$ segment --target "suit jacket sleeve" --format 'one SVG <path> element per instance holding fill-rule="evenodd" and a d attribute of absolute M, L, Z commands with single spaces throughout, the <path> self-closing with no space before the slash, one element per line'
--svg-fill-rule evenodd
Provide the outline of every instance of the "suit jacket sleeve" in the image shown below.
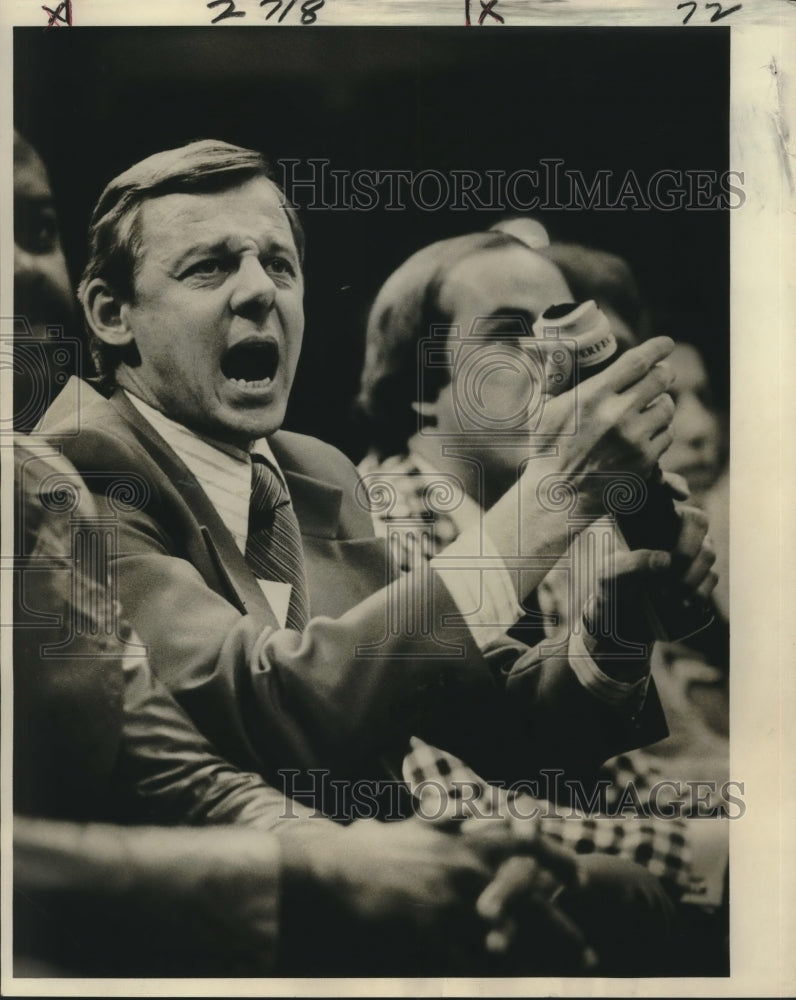
<path fill-rule="evenodd" d="M 324 767 L 350 772 L 364 755 L 377 754 L 410 734 L 413 710 L 428 690 L 476 683 L 493 685 L 485 664 L 465 627 L 444 628 L 444 643 L 432 631 L 409 635 L 391 619 L 402 594 L 400 582 L 369 597 L 339 618 L 314 618 L 302 634 L 263 625 L 257 615 L 242 615 L 230 602 L 211 590 L 191 562 L 172 556 L 158 539 L 158 528 L 140 512 L 121 525 L 117 563 L 120 599 L 125 613 L 146 646 L 154 669 L 202 731 L 223 755 L 242 767 L 256 769 L 278 784 L 280 769 Z M 430 593 L 414 594 L 412 613 L 438 623 L 457 609 L 439 582 Z"/>
<path fill-rule="evenodd" d="M 71 823 L 17 816 L 14 820 L 14 926 L 15 972 L 18 976 L 65 975 L 119 977 L 273 975 L 280 932 L 280 893 L 282 882 L 280 851 L 276 838 L 255 830 L 210 827 L 199 829 Z"/>
<path fill-rule="evenodd" d="M 213 511 L 195 512 L 209 504 L 185 471 L 168 471 L 173 457 L 143 440 L 144 432 L 97 395 L 58 442 L 87 480 L 101 512 L 114 517 L 118 594 L 125 615 L 148 648 L 152 668 L 219 752 L 241 768 L 260 772 L 280 787 L 280 770 L 315 767 L 357 774 L 362 760 L 399 748 L 423 721 L 452 740 L 437 742 L 477 767 L 481 755 L 532 771 L 546 733 L 555 747 L 566 746 L 569 757 L 596 766 L 604 757 L 588 738 L 607 721 L 603 707 L 581 688 L 566 661 L 552 661 L 506 680 L 505 671 L 491 670 L 465 625 L 451 624 L 461 618 L 447 590 L 434 573 L 430 582 L 412 586 L 406 577 L 378 590 L 336 618 L 316 617 L 302 635 L 276 629 L 256 608 L 263 598 L 246 568 L 232 581 L 222 565 L 243 564 L 239 552 L 228 552 L 229 559 L 212 559 Z M 126 476 L 142 494 L 119 506 L 119 485 Z M 459 728 L 451 724 L 460 704 L 468 705 Z M 507 647 L 513 660 L 520 660 L 524 647 Z M 642 727 L 633 745 L 649 741 Z M 577 728 L 581 714 L 590 725 Z"/>
<path fill-rule="evenodd" d="M 122 602 L 148 646 L 155 668 L 211 742 L 236 764 L 259 771 L 281 788 L 280 770 L 326 768 L 339 773 L 358 773 L 363 760 L 400 745 L 413 731 L 460 756 L 490 779 L 512 781 L 537 775 L 542 768 L 561 769 L 568 777 L 587 780 L 605 759 L 624 750 L 662 738 L 667 734 L 657 695 L 651 690 L 639 715 L 607 707 L 580 685 L 565 655 L 505 642 L 482 657 L 466 629 L 440 628 L 437 632 L 412 636 L 389 619 L 406 578 L 372 595 L 337 619 L 314 618 L 303 634 L 261 626 L 254 616 L 243 616 L 225 600 L 211 591 L 191 564 L 153 549 L 150 535 L 140 527 L 126 536 L 145 550 L 121 556 L 119 573 Z M 434 581 L 431 595 L 415 594 L 413 612 L 438 623 L 457 610 L 441 583 Z"/>
<path fill-rule="evenodd" d="M 267 830 L 310 818 L 313 812 L 297 803 L 287 804 L 283 793 L 266 784 L 261 776 L 235 767 L 219 756 L 151 671 L 145 656 L 127 655 L 121 659 L 124 678 L 124 701 L 119 758 L 115 769 L 118 806 L 114 818 L 128 814 L 137 822 L 196 824 L 244 824 Z"/>
<path fill-rule="evenodd" d="M 547 644 L 529 648 L 519 642 L 501 642 L 483 651 L 496 683 L 490 687 L 485 685 L 478 689 L 450 688 L 443 692 L 432 692 L 418 712 L 414 733 L 430 743 L 445 749 L 463 760 L 486 780 L 511 785 L 542 780 L 541 791 L 525 787 L 532 795 L 567 800 L 568 793 L 562 781 L 593 782 L 600 764 L 616 754 L 662 739 L 668 734 L 661 705 L 652 683 L 643 704 L 635 711 L 628 707 L 616 708 L 600 701 L 581 685 L 569 664 L 565 642 L 561 651 Z"/>

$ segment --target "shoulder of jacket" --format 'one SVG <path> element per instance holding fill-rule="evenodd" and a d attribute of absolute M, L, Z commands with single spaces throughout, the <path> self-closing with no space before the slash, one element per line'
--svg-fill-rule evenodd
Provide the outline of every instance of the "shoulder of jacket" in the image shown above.
<path fill-rule="evenodd" d="M 353 463 L 336 447 L 314 437 L 289 431 L 278 431 L 269 441 L 280 466 L 288 470 L 323 480 L 347 485 L 358 480 L 359 476 Z"/>

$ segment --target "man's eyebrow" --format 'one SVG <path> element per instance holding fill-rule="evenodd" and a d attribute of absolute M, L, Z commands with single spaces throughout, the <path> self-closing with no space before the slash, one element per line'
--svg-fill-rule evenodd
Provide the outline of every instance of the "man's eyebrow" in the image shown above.
<path fill-rule="evenodd" d="M 208 254 L 227 253 L 231 252 L 231 247 L 226 239 L 221 239 L 210 242 L 202 242 L 193 244 L 180 253 L 172 262 L 172 266 L 177 269 L 182 266 L 185 262 L 194 257 Z"/>
<path fill-rule="evenodd" d="M 176 257 L 172 263 L 173 268 L 178 269 L 188 261 L 198 256 L 220 254 L 234 254 L 240 251 L 236 240 L 225 237 L 218 240 L 197 243 L 187 248 Z M 278 253 L 291 257 L 298 263 L 298 254 L 296 248 L 284 240 L 269 237 L 262 253 L 269 254 Z"/>
<path fill-rule="evenodd" d="M 272 253 L 277 252 L 283 255 L 292 257 L 297 263 L 299 258 L 298 251 L 294 243 L 275 236 L 268 239 L 265 251 L 267 253 Z"/>

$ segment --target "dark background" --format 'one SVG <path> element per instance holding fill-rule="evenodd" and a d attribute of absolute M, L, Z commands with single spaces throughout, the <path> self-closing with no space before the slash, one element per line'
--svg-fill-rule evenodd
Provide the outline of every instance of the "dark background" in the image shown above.
<path fill-rule="evenodd" d="M 650 29 L 233 28 L 125 28 L 15 29 L 15 125 L 39 150 L 50 170 L 68 260 L 75 283 L 83 265 L 87 217 L 102 187 L 113 176 L 147 154 L 198 137 L 215 137 L 263 150 L 272 158 L 328 158 L 332 169 L 534 170 L 542 158 L 561 157 L 567 170 L 612 170 L 614 191 L 627 170 L 637 171 L 643 185 L 656 170 L 726 170 L 728 165 L 729 31 L 721 28 Z M 301 212 L 308 240 L 305 346 L 286 426 L 325 437 L 359 459 L 365 439 L 350 410 L 357 386 L 366 312 L 381 283 L 412 251 L 433 240 L 490 226 L 501 212 L 396 210 Z M 657 331 L 695 342 L 706 357 L 719 404 L 727 406 L 729 366 L 729 212 L 685 210 L 668 211 L 547 211 L 540 216 L 553 236 L 614 251 L 628 258 L 658 319 Z"/>

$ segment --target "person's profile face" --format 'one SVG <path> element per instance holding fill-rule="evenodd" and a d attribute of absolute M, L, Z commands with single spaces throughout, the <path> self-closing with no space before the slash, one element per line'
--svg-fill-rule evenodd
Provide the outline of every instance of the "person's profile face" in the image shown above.
<path fill-rule="evenodd" d="M 65 259 L 60 239 L 52 192 L 45 168 L 39 156 L 25 140 L 15 134 L 14 149 L 14 306 L 16 315 L 25 317 L 34 336 L 44 337 L 47 327 L 65 325 L 73 314 L 73 297 Z"/>
<path fill-rule="evenodd" d="M 14 305 L 13 370 L 13 424 L 16 431 L 30 432 L 37 426 L 49 405 L 71 375 L 81 372 L 80 342 L 65 336 L 73 318 L 74 300 L 60 238 L 52 191 L 43 162 L 24 137 L 14 134 Z"/>
<path fill-rule="evenodd" d="M 689 344 L 678 343 L 667 360 L 675 373 L 675 381 L 669 392 L 676 404 L 672 425 L 674 440 L 671 446 L 661 457 L 660 463 L 663 470 L 678 473 L 685 478 L 691 490 L 697 493 L 706 489 L 714 482 L 719 472 L 720 450 L 720 431 L 718 419 L 712 407 L 708 376 L 699 352 Z"/>
<path fill-rule="evenodd" d="M 242 446 L 277 429 L 282 423 L 298 360 L 303 332 L 303 280 L 297 247 L 276 187 L 261 176 L 230 189 L 206 194 L 174 193 L 144 202 L 140 208 L 141 248 L 135 272 L 133 301 L 122 306 L 122 315 L 140 356 L 140 365 L 120 371 L 119 381 L 174 420 L 218 440 Z"/>
<path fill-rule="evenodd" d="M 477 252 L 454 266 L 440 289 L 439 303 L 457 330 L 448 339 L 452 361 L 450 383 L 443 388 L 436 403 L 437 432 L 457 437 L 482 462 L 486 475 L 504 471 L 507 464 L 517 463 L 517 447 L 500 448 L 502 442 L 531 431 L 533 416 L 540 406 L 541 378 L 540 355 L 530 334 L 533 323 L 549 305 L 571 300 L 571 294 L 563 277 L 554 264 L 522 247 L 514 246 Z"/>

